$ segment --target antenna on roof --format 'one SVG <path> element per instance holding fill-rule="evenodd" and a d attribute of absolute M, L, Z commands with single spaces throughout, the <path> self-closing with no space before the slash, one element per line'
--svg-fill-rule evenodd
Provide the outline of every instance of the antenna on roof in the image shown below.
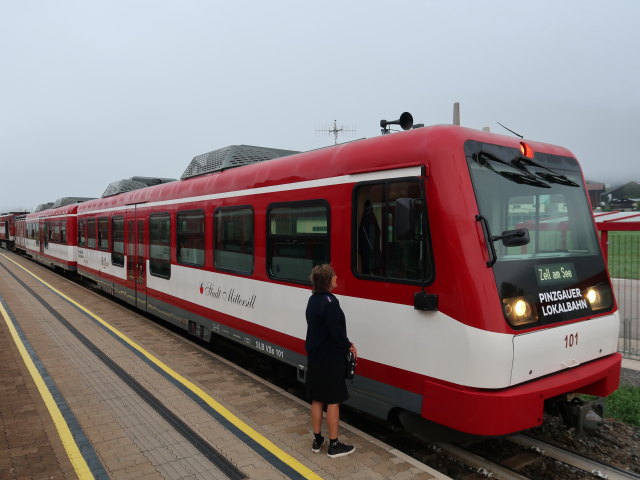
<path fill-rule="evenodd" d="M 520 138 L 523 138 L 523 135 L 521 135 L 514 131 L 508 128 L 499 122 L 497 122 L 500 126 L 507 130 L 515 135 Z"/>
<path fill-rule="evenodd" d="M 351 126 L 345 126 L 341 124 L 339 128 L 335 119 L 332 126 L 330 126 L 320 129 L 315 130 L 318 133 L 328 133 L 334 135 L 334 144 L 337 144 L 338 135 L 342 134 L 355 133 L 356 131 L 355 127 Z"/>

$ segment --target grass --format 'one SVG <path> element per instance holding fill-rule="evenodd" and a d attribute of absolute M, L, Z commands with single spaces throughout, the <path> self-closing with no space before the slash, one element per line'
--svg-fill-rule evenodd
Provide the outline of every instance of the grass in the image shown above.
<path fill-rule="evenodd" d="M 606 398 L 606 403 L 605 412 L 606 416 L 627 424 L 640 427 L 640 388 L 629 386 L 621 386 L 618 390 Z"/>
<path fill-rule="evenodd" d="M 640 279 L 640 232 L 610 231 L 608 239 L 608 266 L 611 278 Z"/>
<path fill-rule="evenodd" d="M 622 385 L 613 393 L 605 398 L 605 417 L 611 419 L 633 426 L 640 427 L 640 387 L 626 385 Z M 579 396 L 583 401 L 588 402 L 598 398 L 592 395 L 580 394 Z"/>

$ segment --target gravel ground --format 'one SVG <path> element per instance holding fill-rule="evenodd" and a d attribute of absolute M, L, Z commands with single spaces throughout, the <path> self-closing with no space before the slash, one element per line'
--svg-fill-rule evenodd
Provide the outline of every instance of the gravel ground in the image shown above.
<path fill-rule="evenodd" d="M 640 371 L 631 369 L 623 368 L 621 374 L 621 385 L 628 385 L 633 386 L 640 387 Z"/>
<path fill-rule="evenodd" d="M 556 417 L 547 419 L 544 425 L 533 430 L 537 435 L 572 449 L 586 456 L 591 457 L 629 471 L 640 474 L 640 428 L 620 423 L 607 418 L 602 428 L 597 432 L 578 437 L 572 429 L 566 429 L 561 425 Z M 640 387 L 640 371 L 623 367 L 621 374 L 621 385 Z"/>
<path fill-rule="evenodd" d="M 636 474 L 640 474 L 640 427 L 634 427 L 607 419 L 599 431 L 581 436 L 577 436 L 574 430 L 564 428 L 555 416 L 545 420 L 545 424 L 530 431 L 535 435 L 552 443 L 556 443 L 590 458 L 613 465 Z"/>

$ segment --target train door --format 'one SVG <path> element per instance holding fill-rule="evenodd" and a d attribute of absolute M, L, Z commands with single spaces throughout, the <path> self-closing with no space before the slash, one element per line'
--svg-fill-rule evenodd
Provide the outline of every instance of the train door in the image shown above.
<path fill-rule="evenodd" d="M 0 221 L 0 247 L 8 249 L 9 247 L 9 243 L 8 243 L 10 239 L 9 232 L 9 224 L 8 220 L 7 222 L 2 221 L 1 223 Z"/>
<path fill-rule="evenodd" d="M 46 221 L 43 224 L 43 232 L 41 244 L 41 253 L 45 253 L 49 248 L 49 241 L 51 237 L 51 231 L 53 227 L 51 223 L 52 222 Z"/>
<path fill-rule="evenodd" d="M 42 257 L 44 254 L 44 250 L 47 245 L 46 246 L 47 238 L 47 223 L 43 221 L 39 221 L 39 232 L 38 236 L 39 240 L 39 251 Z"/>
<path fill-rule="evenodd" d="M 127 228 L 126 238 L 127 268 L 127 287 L 130 298 L 130 303 L 143 310 L 147 309 L 146 282 L 146 261 L 144 235 L 144 219 L 135 205 L 127 206 L 126 226 Z"/>

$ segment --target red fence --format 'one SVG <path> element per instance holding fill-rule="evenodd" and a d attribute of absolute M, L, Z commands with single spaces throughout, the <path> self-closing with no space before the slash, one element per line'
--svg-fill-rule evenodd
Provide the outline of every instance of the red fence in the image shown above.
<path fill-rule="evenodd" d="M 608 265 L 619 309 L 621 325 L 620 330 L 620 351 L 624 356 L 629 358 L 640 359 L 640 213 L 634 212 L 617 212 L 598 212 L 594 214 L 603 252 Z"/>

